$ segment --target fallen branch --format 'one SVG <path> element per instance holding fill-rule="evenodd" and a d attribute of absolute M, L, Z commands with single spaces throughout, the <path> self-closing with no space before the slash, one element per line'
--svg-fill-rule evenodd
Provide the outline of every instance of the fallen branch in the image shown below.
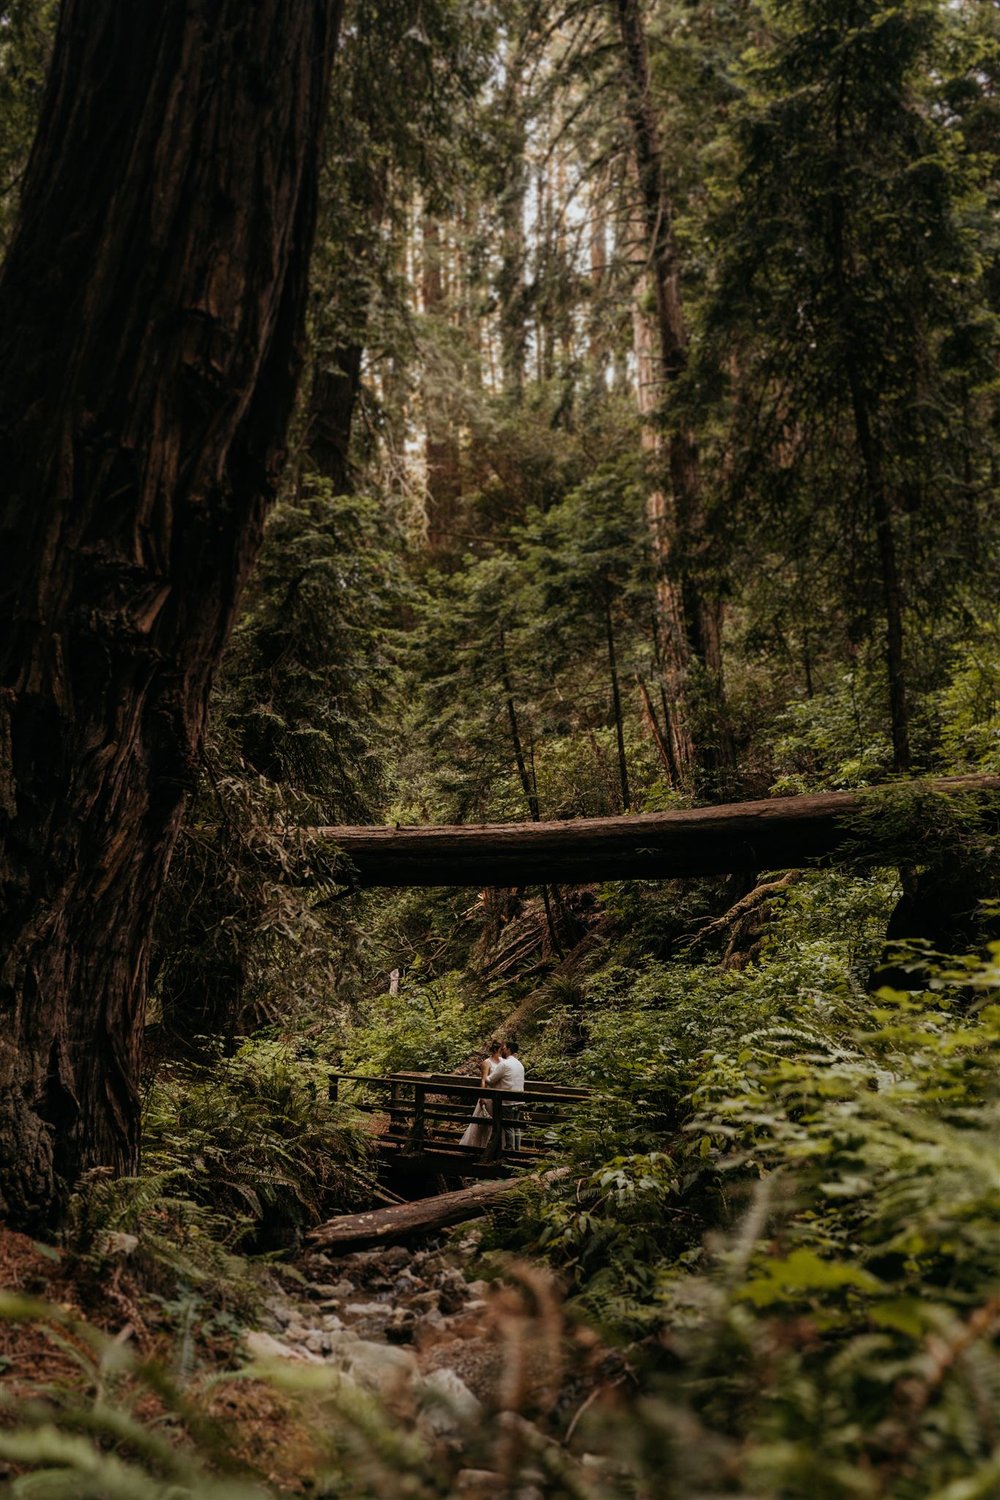
<path fill-rule="evenodd" d="M 319 1247 L 343 1249 L 390 1243 L 417 1234 L 431 1233 L 486 1213 L 494 1200 L 525 1182 L 523 1176 L 479 1182 L 469 1187 L 399 1205 L 362 1213 L 337 1216 L 308 1233 L 308 1240 Z M 544 1174 L 543 1182 L 565 1175 L 565 1168 Z"/>
<path fill-rule="evenodd" d="M 519 1178 L 491 1180 L 433 1197 L 362 1213 L 338 1216 L 313 1230 L 308 1237 L 311 1242 L 324 1248 L 342 1248 L 389 1243 L 416 1233 L 429 1233 L 486 1213 L 494 1198 L 516 1186 Z"/>
<path fill-rule="evenodd" d="M 802 870 L 791 870 L 778 879 L 758 885 L 734 904 L 721 916 L 707 922 L 687 943 L 687 950 L 692 952 L 718 934 L 731 930 L 753 911 L 772 897 L 785 891 L 801 877 Z"/>

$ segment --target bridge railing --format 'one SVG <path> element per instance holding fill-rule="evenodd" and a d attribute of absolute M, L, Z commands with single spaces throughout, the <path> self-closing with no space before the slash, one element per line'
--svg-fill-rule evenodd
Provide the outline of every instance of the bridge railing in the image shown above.
<path fill-rule="evenodd" d="M 588 1090 L 528 1079 L 523 1092 L 481 1088 L 477 1082 L 452 1075 L 402 1072 L 386 1075 L 330 1074 L 331 1097 L 348 1098 L 353 1107 L 381 1118 L 379 1145 L 385 1155 L 431 1156 L 467 1166 L 471 1173 L 502 1164 L 529 1164 L 549 1154 L 557 1129 L 571 1118 L 575 1106 L 590 1096 Z M 486 1144 L 463 1145 L 460 1137 L 473 1122 L 486 1128 Z M 475 1117 L 474 1110 L 480 1100 L 488 1101 L 491 1115 Z"/>

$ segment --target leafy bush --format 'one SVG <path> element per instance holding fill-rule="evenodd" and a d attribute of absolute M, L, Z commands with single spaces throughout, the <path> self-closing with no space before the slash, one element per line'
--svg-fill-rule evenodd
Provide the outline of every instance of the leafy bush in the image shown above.
<path fill-rule="evenodd" d="M 641 1406 L 617 1438 L 623 1460 L 644 1445 L 670 1449 L 678 1496 L 738 1473 L 746 1494 L 769 1496 L 971 1497 L 995 1493 L 997 1470 L 992 1413 L 1000 1396 L 1000 1240 L 1000 1101 L 995 1058 L 1000 1036 L 1000 944 L 988 960 L 915 957 L 931 988 L 864 996 L 859 979 L 869 945 L 844 922 L 839 942 L 827 932 L 805 941 L 800 926 L 803 907 L 849 908 L 866 925 L 862 883 L 818 875 L 791 893 L 762 965 L 735 974 L 658 964 L 630 974 L 610 967 L 593 982 L 603 1005 L 590 1030 L 607 1090 L 574 1142 L 576 1177 L 524 1199 L 519 1240 L 548 1255 L 568 1279 L 578 1306 L 618 1336 L 641 1340 L 631 1353 L 658 1399 Z M 682 1429 L 700 1446 L 699 1463 L 677 1463 L 672 1434 Z"/>
<path fill-rule="evenodd" d="M 484 1045 L 483 1015 L 470 981 L 459 973 L 447 973 L 438 978 L 422 975 L 419 970 L 405 979 L 395 995 L 385 992 L 373 997 L 362 1009 L 359 1025 L 352 1033 L 344 1053 L 345 1070 L 380 1075 L 406 1069 L 447 1072 Z"/>
<path fill-rule="evenodd" d="M 256 1039 L 244 1042 L 232 1058 L 218 1056 L 210 1067 L 175 1067 L 164 1072 L 151 1089 L 145 1112 L 144 1156 L 146 1172 L 167 1175 L 181 1193 L 197 1203 L 261 1229 L 264 1224 L 286 1230 L 309 1226 L 325 1214 L 360 1201 L 370 1183 L 365 1136 L 347 1110 L 328 1098 L 328 1069 L 319 1060 L 303 1058 L 281 1042 Z"/>
<path fill-rule="evenodd" d="M 259 1281 L 242 1255 L 286 1242 L 327 1214 L 364 1202 L 371 1182 L 366 1139 L 346 1108 L 328 1100 L 326 1069 L 318 1062 L 301 1059 L 278 1041 L 248 1040 L 231 1059 L 219 1056 L 208 1066 L 177 1064 L 161 1072 L 152 1085 L 145 1104 L 143 1169 L 139 1177 L 114 1180 L 95 1173 L 76 1194 L 67 1232 L 69 1243 L 99 1269 L 124 1256 L 144 1287 L 178 1307 L 190 1293 L 217 1314 L 231 1308 L 248 1312 L 260 1295 Z"/>

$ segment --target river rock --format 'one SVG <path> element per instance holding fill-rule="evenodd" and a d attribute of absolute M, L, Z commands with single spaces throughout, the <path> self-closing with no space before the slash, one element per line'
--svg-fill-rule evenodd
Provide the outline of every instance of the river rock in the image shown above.
<path fill-rule="evenodd" d="M 474 1469 L 463 1469 L 458 1472 L 455 1480 L 456 1494 L 470 1500 L 489 1500 L 503 1493 L 503 1477 L 498 1473 L 490 1470 Z"/>
<path fill-rule="evenodd" d="M 405 1307 L 397 1307 L 393 1311 L 385 1329 L 385 1336 L 389 1342 L 397 1344 L 409 1343 L 413 1341 L 414 1334 L 417 1323 L 417 1315 L 412 1309 Z"/>
<path fill-rule="evenodd" d="M 413 1295 L 409 1300 L 410 1307 L 421 1312 L 439 1309 L 441 1293 L 437 1288 L 432 1288 Z"/>
<path fill-rule="evenodd" d="M 279 1359 L 303 1362 L 322 1362 L 315 1353 L 305 1348 L 292 1346 L 275 1338 L 270 1334 L 262 1330 L 248 1330 L 243 1336 L 245 1348 L 254 1359 L 264 1360 Z"/>
<path fill-rule="evenodd" d="M 321 1300 L 330 1300 L 339 1301 L 353 1295 L 357 1289 L 355 1283 L 343 1277 L 335 1283 L 315 1283 L 310 1289 L 312 1295 Z"/>
<path fill-rule="evenodd" d="M 478 1421 L 482 1412 L 482 1405 L 458 1374 L 448 1367 L 435 1370 L 421 1381 L 419 1422 L 430 1432 L 436 1435 L 448 1435 Z"/>
<path fill-rule="evenodd" d="M 431 1309 L 418 1319 L 414 1332 L 414 1339 L 422 1344 L 439 1342 L 447 1325 L 444 1316 L 436 1309 Z"/>
<path fill-rule="evenodd" d="M 343 1335 L 333 1334 L 331 1338 L 332 1345 L 331 1360 L 360 1385 L 372 1391 L 382 1399 L 391 1397 L 407 1386 L 417 1371 L 417 1362 L 413 1353 L 395 1346 L 358 1339 L 343 1341 Z"/>
<path fill-rule="evenodd" d="M 298 1317 L 297 1309 L 282 1298 L 276 1297 L 269 1297 L 265 1302 L 266 1309 L 280 1326 L 284 1327 L 296 1321 Z"/>
<path fill-rule="evenodd" d="M 452 1269 L 445 1272 L 438 1279 L 438 1284 L 440 1291 L 440 1310 L 446 1314 L 458 1313 L 466 1302 L 466 1284 L 460 1272 Z"/>

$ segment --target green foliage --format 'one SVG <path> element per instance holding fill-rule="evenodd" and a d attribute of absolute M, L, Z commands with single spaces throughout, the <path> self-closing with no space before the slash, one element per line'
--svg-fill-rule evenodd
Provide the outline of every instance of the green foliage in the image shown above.
<path fill-rule="evenodd" d="M 84 1183 L 75 1197 L 67 1230 L 67 1242 L 96 1271 L 123 1264 L 162 1300 L 170 1321 L 184 1316 L 185 1297 L 195 1297 L 202 1320 L 213 1324 L 233 1312 L 251 1312 L 261 1296 L 260 1285 L 244 1255 L 290 1243 L 322 1218 L 365 1202 L 372 1183 L 366 1138 L 346 1108 L 328 1100 L 328 1067 L 280 1043 L 255 1039 L 227 1058 L 217 1048 L 212 1059 L 199 1065 L 175 1063 L 160 1070 L 145 1098 L 142 1173 L 136 1178 L 111 1179 L 100 1172 Z"/>
<path fill-rule="evenodd" d="M 421 804 L 421 813 L 453 821 L 525 818 L 531 792 L 543 817 L 598 815 L 621 811 L 608 639 L 610 630 L 625 705 L 623 735 L 637 801 L 663 791 L 649 736 L 638 720 L 634 681 L 655 674 L 648 596 L 649 581 L 646 551 L 641 544 L 642 496 L 632 459 L 606 464 L 538 509 L 528 508 L 525 519 L 451 576 L 428 575 L 405 668 L 422 687 L 407 725 L 413 746 L 400 765 L 401 778 Z M 515 723 L 528 787 L 516 764 Z"/>
<path fill-rule="evenodd" d="M 848 866 L 854 858 L 875 847 L 884 852 L 885 863 L 921 865 L 964 872 L 967 880 L 976 882 L 983 897 L 989 892 L 991 871 L 995 870 L 998 823 L 995 801 L 988 793 L 971 789 L 960 796 L 943 793 L 919 782 L 868 789 L 861 796 L 859 808 L 844 825 L 851 837 L 844 847 L 843 863 Z"/>
<path fill-rule="evenodd" d="M 697 400 L 721 381 L 727 418 L 721 461 L 728 469 L 730 552 L 747 587 L 740 593 L 752 619 L 750 634 L 782 671 L 801 671 L 807 692 L 842 673 L 845 656 L 859 663 L 865 745 L 848 774 L 864 779 L 883 761 L 886 712 L 872 734 L 864 681 L 880 671 L 890 583 L 886 547 L 895 548 L 911 689 L 939 686 L 990 568 L 982 566 L 992 538 L 984 462 L 989 465 L 994 322 L 988 310 L 979 253 L 985 158 L 971 151 L 939 91 L 969 13 L 928 0 L 890 6 L 876 0 L 853 7 L 782 0 L 765 8 L 768 27 L 743 60 L 743 99 L 734 125 L 739 161 L 719 180 L 718 275 L 708 316 Z M 921 760 L 934 754 L 933 724 L 919 716 L 912 736 Z"/>
<path fill-rule="evenodd" d="M 0 1458 L 19 1473 L 4 1485 L 4 1493 L 14 1500 L 41 1495 L 53 1500 L 215 1500 L 264 1500 L 265 1490 L 233 1462 L 224 1430 L 201 1414 L 197 1406 L 159 1366 L 141 1361 L 123 1345 L 56 1309 L 10 1292 L 0 1293 L 0 1321 L 37 1324 L 75 1356 L 81 1372 L 80 1393 L 18 1404 L 0 1397 L 5 1419 L 0 1438 Z M 180 1443 L 152 1424 L 140 1407 L 152 1398 L 167 1411 L 174 1427 L 182 1422 L 198 1441 L 196 1447 Z"/>
<path fill-rule="evenodd" d="M 973 642 L 967 654 L 963 653 L 957 658 L 948 683 L 941 691 L 938 701 L 943 759 L 949 768 L 995 772 L 1000 766 L 1000 654 L 992 634 L 985 634 L 982 638 Z"/>
<path fill-rule="evenodd" d="M 578 1304 L 621 1335 L 659 1334 L 636 1351 L 664 1405 L 648 1405 L 619 1437 L 623 1457 L 661 1424 L 699 1433 L 701 1483 L 738 1472 L 749 1495 L 921 1497 L 930 1494 L 988 1494 L 996 1462 L 988 1413 L 1000 1390 L 997 1327 L 1000 1090 L 995 1066 L 1000 1027 L 998 956 L 937 961 L 927 992 L 884 991 L 866 1004 L 859 981 L 877 939 L 880 899 L 860 882 L 826 875 L 792 888 L 759 967 L 736 973 L 661 964 L 638 971 L 608 968 L 591 981 L 591 1066 L 606 1090 L 573 1141 L 572 1190 L 555 1185 L 524 1205 L 521 1232 L 571 1278 Z"/>
<path fill-rule="evenodd" d="M 411 969 L 394 996 L 386 991 L 371 998 L 360 1009 L 358 1026 L 352 1033 L 344 1054 L 345 1071 L 379 1075 L 402 1070 L 437 1072 L 454 1069 L 483 1046 L 485 1018 L 477 992 L 465 975 L 448 971 L 436 977 Z"/>
<path fill-rule="evenodd" d="M 20 194 L 20 185 L 32 141 L 49 59 L 56 6 L 52 0 L 5 0 L 0 6 L 0 120 L 3 126 L 0 136 L 0 249 L 5 248 L 13 225 Z"/>
<path fill-rule="evenodd" d="M 205 754 L 205 774 L 174 858 L 161 912 L 155 988 L 163 1020 L 182 1033 L 234 1034 L 327 1000 L 336 980 L 350 970 L 354 932 L 344 923 L 332 924 L 327 903 L 338 887 L 338 872 L 333 855 L 286 834 L 284 829 L 373 820 L 386 800 L 388 761 L 383 725 L 395 688 L 387 635 L 401 596 L 397 540 L 375 501 L 363 496 L 333 496 L 329 483 L 313 479 L 304 494 L 277 507 L 215 692 L 213 730 Z"/>
<path fill-rule="evenodd" d="M 368 822 L 385 799 L 385 766 L 380 744 L 380 715 L 391 692 L 393 677 L 385 636 L 399 602 L 398 561 L 380 504 L 369 497 L 333 495 L 329 483 L 312 478 L 304 495 L 281 505 L 270 518 L 267 536 L 224 667 L 217 702 L 217 728 L 225 755 L 297 798 L 296 811 L 319 822 Z"/>
<path fill-rule="evenodd" d="M 266 1374 L 315 1402 L 321 1493 L 443 1495 L 462 1466 L 496 1464 L 512 1493 L 529 1459 L 550 1495 L 969 1498 L 994 1491 L 996 1209 L 995 965 L 911 946 L 895 966 L 926 989 L 867 995 L 899 886 L 893 872 L 809 872 L 759 905 L 752 945 L 720 914 L 744 893 L 735 882 L 632 883 L 568 892 L 344 894 L 344 870 L 293 829 L 318 824 L 607 816 L 622 805 L 608 645 L 614 648 L 633 808 L 683 806 L 653 739 L 674 713 L 648 555 L 648 491 L 662 487 L 667 534 L 676 497 L 657 440 L 686 423 L 698 452 L 705 514 L 694 563 L 666 533 L 668 565 L 725 593 L 726 713 L 747 794 L 864 788 L 853 837 L 901 868 L 953 875 L 972 906 L 995 878 L 996 819 L 985 802 L 873 789 L 890 774 L 883 503 L 899 566 L 911 735 L 920 772 L 997 769 L 998 671 L 990 582 L 995 570 L 998 57 L 996 7 L 931 0 L 640 6 L 650 58 L 648 101 L 659 126 L 689 358 L 654 427 L 635 337 L 654 312 L 637 249 L 632 129 L 622 107 L 615 7 L 349 0 L 338 57 L 309 314 L 312 382 L 302 403 L 287 481 L 215 690 L 204 767 L 162 905 L 153 984 L 161 1066 L 146 1100 L 143 1172 L 134 1180 L 92 1179 L 77 1196 L 69 1235 L 89 1275 L 134 1278 L 153 1291 L 167 1327 L 190 1319 L 221 1340 L 256 1309 L 262 1288 L 246 1253 L 289 1244 L 322 1214 L 369 1201 L 365 1139 L 326 1092 L 326 1066 L 271 1036 L 296 1033 L 359 1073 L 458 1067 L 529 997 L 529 1069 L 595 1088 L 557 1148 L 569 1174 L 496 1212 L 494 1244 L 549 1260 L 565 1281 L 571 1310 L 627 1346 L 629 1384 L 608 1430 L 582 1413 L 576 1443 L 620 1459 L 591 1483 L 549 1447 L 515 1456 L 500 1422 L 435 1447 L 325 1371 Z M 103 1347 L 85 1373 L 94 1401 L 32 1408 L 4 1429 L 0 1453 L 25 1468 L 12 1494 L 257 1495 L 257 1479 L 226 1479 L 217 1433 L 165 1450 L 158 1431 L 189 1422 L 175 1393 Z M 0 5 L 1 232 L 6 234 L 28 145 L 49 27 L 48 4 Z M 347 366 L 361 369 L 350 458 L 332 480 L 312 474 L 314 433 Z M 431 556 L 423 543 L 425 465 L 436 437 L 453 453 L 452 540 Z M 163 1423 L 135 1421 L 131 1381 L 164 1397 Z M 415 285 L 432 242 L 441 295 Z"/>
<path fill-rule="evenodd" d="M 235 1318 L 252 1316 L 259 1307 L 263 1289 L 254 1268 L 235 1248 L 241 1242 L 249 1242 L 254 1228 L 249 1213 L 216 1211 L 210 1203 L 189 1197 L 184 1172 L 147 1170 L 136 1178 L 109 1178 L 100 1174 L 83 1181 L 72 1198 L 64 1232 L 65 1243 L 78 1264 L 83 1282 L 103 1281 L 109 1277 L 137 1280 L 167 1326 L 177 1328 L 196 1317 L 204 1337 L 232 1331 Z"/>
<path fill-rule="evenodd" d="M 145 1120 L 145 1166 L 149 1172 L 166 1176 L 184 1196 L 236 1221 L 246 1219 L 258 1234 L 310 1226 L 330 1212 L 357 1202 L 369 1185 L 364 1138 L 348 1112 L 328 1099 L 328 1067 L 317 1059 L 302 1056 L 283 1042 L 245 1041 L 233 1057 L 216 1056 L 211 1066 L 168 1068 L 154 1082 L 147 1100 Z"/>

